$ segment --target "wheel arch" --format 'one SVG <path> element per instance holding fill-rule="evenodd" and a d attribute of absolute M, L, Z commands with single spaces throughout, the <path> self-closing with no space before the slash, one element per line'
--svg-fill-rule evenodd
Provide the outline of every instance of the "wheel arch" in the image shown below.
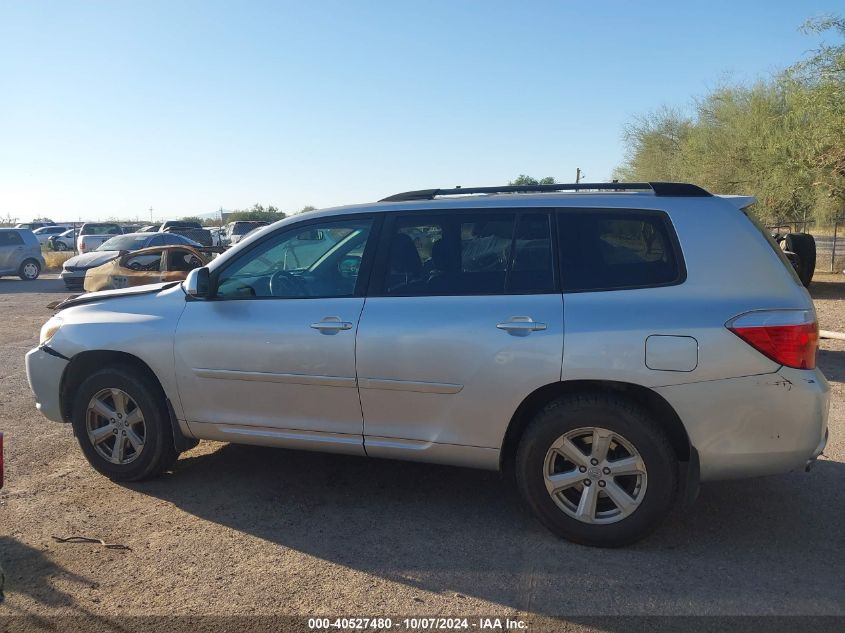
<path fill-rule="evenodd" d="M 63 374 L 60 386 L 60 405 L 63 418 L 66 422 L 71 422 L 75 394 L 82 382 L 96 370 L 109 366 L 120 366 L 132 368 L 146 376 L 154 386 L 158 389 L 163 400 L 170 420 L 175 447 L 180 452 L 187 450 L 196 445 L 197 440 L 184 435 L 177 419 L 170 399 L 161 382 L 155 373 L 145 361 L 134 355 L 126 352 L 111 350 L 90 350 L 79 353 L 72 357 Z"/>
<path fill-rule="evenodd" d="M 95 371 L 108 366 L 120 366 L 129 367 L 136 370 L 150 378 L 152 383 L 160 390 L 162 397 L 167 398 L 166 392 L 158 378 L 149 366 L 143 360 L 132 354 L 111 350 L 89 350 L 74 355 L 63 372 L 60 387 L 60 404 L 63 417 L 66 421 L 70 421 L 76 392 L 83 381 Z"/>
<path fill-rule="evenodd" d="M 595 380 L 574 380 L 552 383 L 538 388 L 524 399 L 515 412 L 510 421 L 504 437 L 500 454 L 500 469 L 504 472 L 511 472 L 520 439 L 529 423 L 538 412 L 550 402 L 564 395 L 584 393 L 608 393 L 625 397 L 650 412 L 667 435 L 679 462 L 689 462 L 694 454 L 685 427 L 672 406 L 659 394 L 644 386 L 626 382 Z"/>

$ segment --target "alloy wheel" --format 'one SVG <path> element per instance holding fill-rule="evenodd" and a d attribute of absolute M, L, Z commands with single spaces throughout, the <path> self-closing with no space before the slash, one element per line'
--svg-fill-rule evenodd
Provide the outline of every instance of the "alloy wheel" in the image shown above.
<path fill-rule="evenodd" d="M 89 402 L 86 413 L 86 427 L 89 440 L 99 455 L 111 463 L 121 465 L 128 464 L 136 460 L 143 450 L 146 434 L 146 426 L 142 410 L 126 392 L 116 388 L 102 389 L 94 395 Z"/>
<path fill-rule="evenodd" d="M 582 427 L 566 433 L 557 439 L 548 450 L 544 459 L 543 474 L 547 491 L 556 505 L 568 515 L 582 522 L 592 524 L 608 524 L 620 521 L 632 514 L 643 501 L 647 486 L 647 473 L 644 461 L 635 447 L 618 433 L 599 427 Z"/>

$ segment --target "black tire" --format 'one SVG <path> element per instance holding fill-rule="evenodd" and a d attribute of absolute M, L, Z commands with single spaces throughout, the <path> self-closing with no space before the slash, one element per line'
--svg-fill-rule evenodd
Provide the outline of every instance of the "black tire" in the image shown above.
<path fill-rule="evenodd" d="M 816 264 L 816 245 L 815 240 L 812 235 L 804 233 L 790 233 L 785 236 L 785 242 L 786 250 L 790 251 L 796 254 L 798 258 L 797 272 L 802 283 L 806 288 L 811 282 L 813 277 Z"/>
<path fill-rule="evenodd" d="M 18 276 L 25 281 L 29 281 L 37 279 L 41 271 L 41 266 L 37 260 L 33 259 L 26 259 L 21 264 L 18 270 Z M 34 266 L 34 274 L 30 272 Z"/>
<path fill-rule="evenodd" d="M 672 507 L 678 489 L 678 465 L 676 456 L 665 434 L 645 410 L 619 396 L 599 393 L 567 396 L 556 399 L 535 416 L 521 438 L 515 461 L 516 481 L 523 499 L 541 522 L 556 535 L 580 544 L 604 547 L 621 547 L 642 539 L 660 524 Z M 586 523 L 566 513 L 553 499 L 546 487 L 544 472 L 547 452 L 559 437 L 585 427 L 600 427 L 619 435 L 637 450 L 645 466 L 648 481 L 639 504 L 629 515 L 615 522 L 606 524 Z M 597 494 L 607 496 L 602 487 Z"/>
<path fill-rule="evenodd" d="M 174 447 L 172 430 L 164 396 L 160 387 L 144 374 L 132 368 L 123 366 L 112 366 L 103 368 L 85 379 L 76 391 L 72 415 L 72 422 L 75 435 L 86 458 L 95 470 L 115 481 L 137 481 L 156 477 L 173 466 L 178 458 L 178 453 Z M 135 401 L 144 418 L 145 432 L 143 447 L 133 461 L 123 464 L 112 463 L 98 453 L 88 435 L 86 418 L 88 405 L 94 395 L 103 389 L 120 389 Z"/>
<path fill-rule="evenodd" d="M 55 250 L 60 251 L 65 251 L 69 250 L 67 245 L 60 241 L 55 242 Z"/>

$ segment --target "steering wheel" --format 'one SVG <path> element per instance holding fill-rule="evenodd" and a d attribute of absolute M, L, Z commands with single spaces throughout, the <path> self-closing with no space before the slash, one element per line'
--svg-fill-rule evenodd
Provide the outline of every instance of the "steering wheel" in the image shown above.
<path fill-rule="evenodd" d="M 132 261 L 128 266 L 129 269 L 136 271 L 141 271 L 142 267 L 140 263 L 136 261 Z"/>
<path fill-rule="evenodd" d="M 308 296 L 304 285 L 300 279 L 289 271 L 279 270 L 272 274 L 270 281 L 270 295 L 278 297 L 301 297 Z"/>

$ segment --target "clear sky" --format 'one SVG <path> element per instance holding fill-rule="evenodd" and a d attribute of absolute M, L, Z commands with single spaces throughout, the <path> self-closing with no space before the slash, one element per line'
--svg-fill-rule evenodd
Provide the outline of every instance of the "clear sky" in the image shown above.
<path fill-rule="evenodd" d="M 406 189 L 501 184 L 521 173 L 573 181 L 577 166 L 593 181 L 606 179 L 623 157 L 622 129 L 632 116 L 665 104 L 682 105 L 726 79 L 750 81 L 798 60 L 820 40 L 797 32 L 805 18 L 845 10 L 841 0 L 761 1 L 496 1 L 430 0 L 251 2 L 197 0 L 77 1 L 0 0 L 0 215 L 26 220 L 45 214 L 55 220 L 119 217 L 175 217 L 270 203 L 285 210 L 368 201 Z"/>

